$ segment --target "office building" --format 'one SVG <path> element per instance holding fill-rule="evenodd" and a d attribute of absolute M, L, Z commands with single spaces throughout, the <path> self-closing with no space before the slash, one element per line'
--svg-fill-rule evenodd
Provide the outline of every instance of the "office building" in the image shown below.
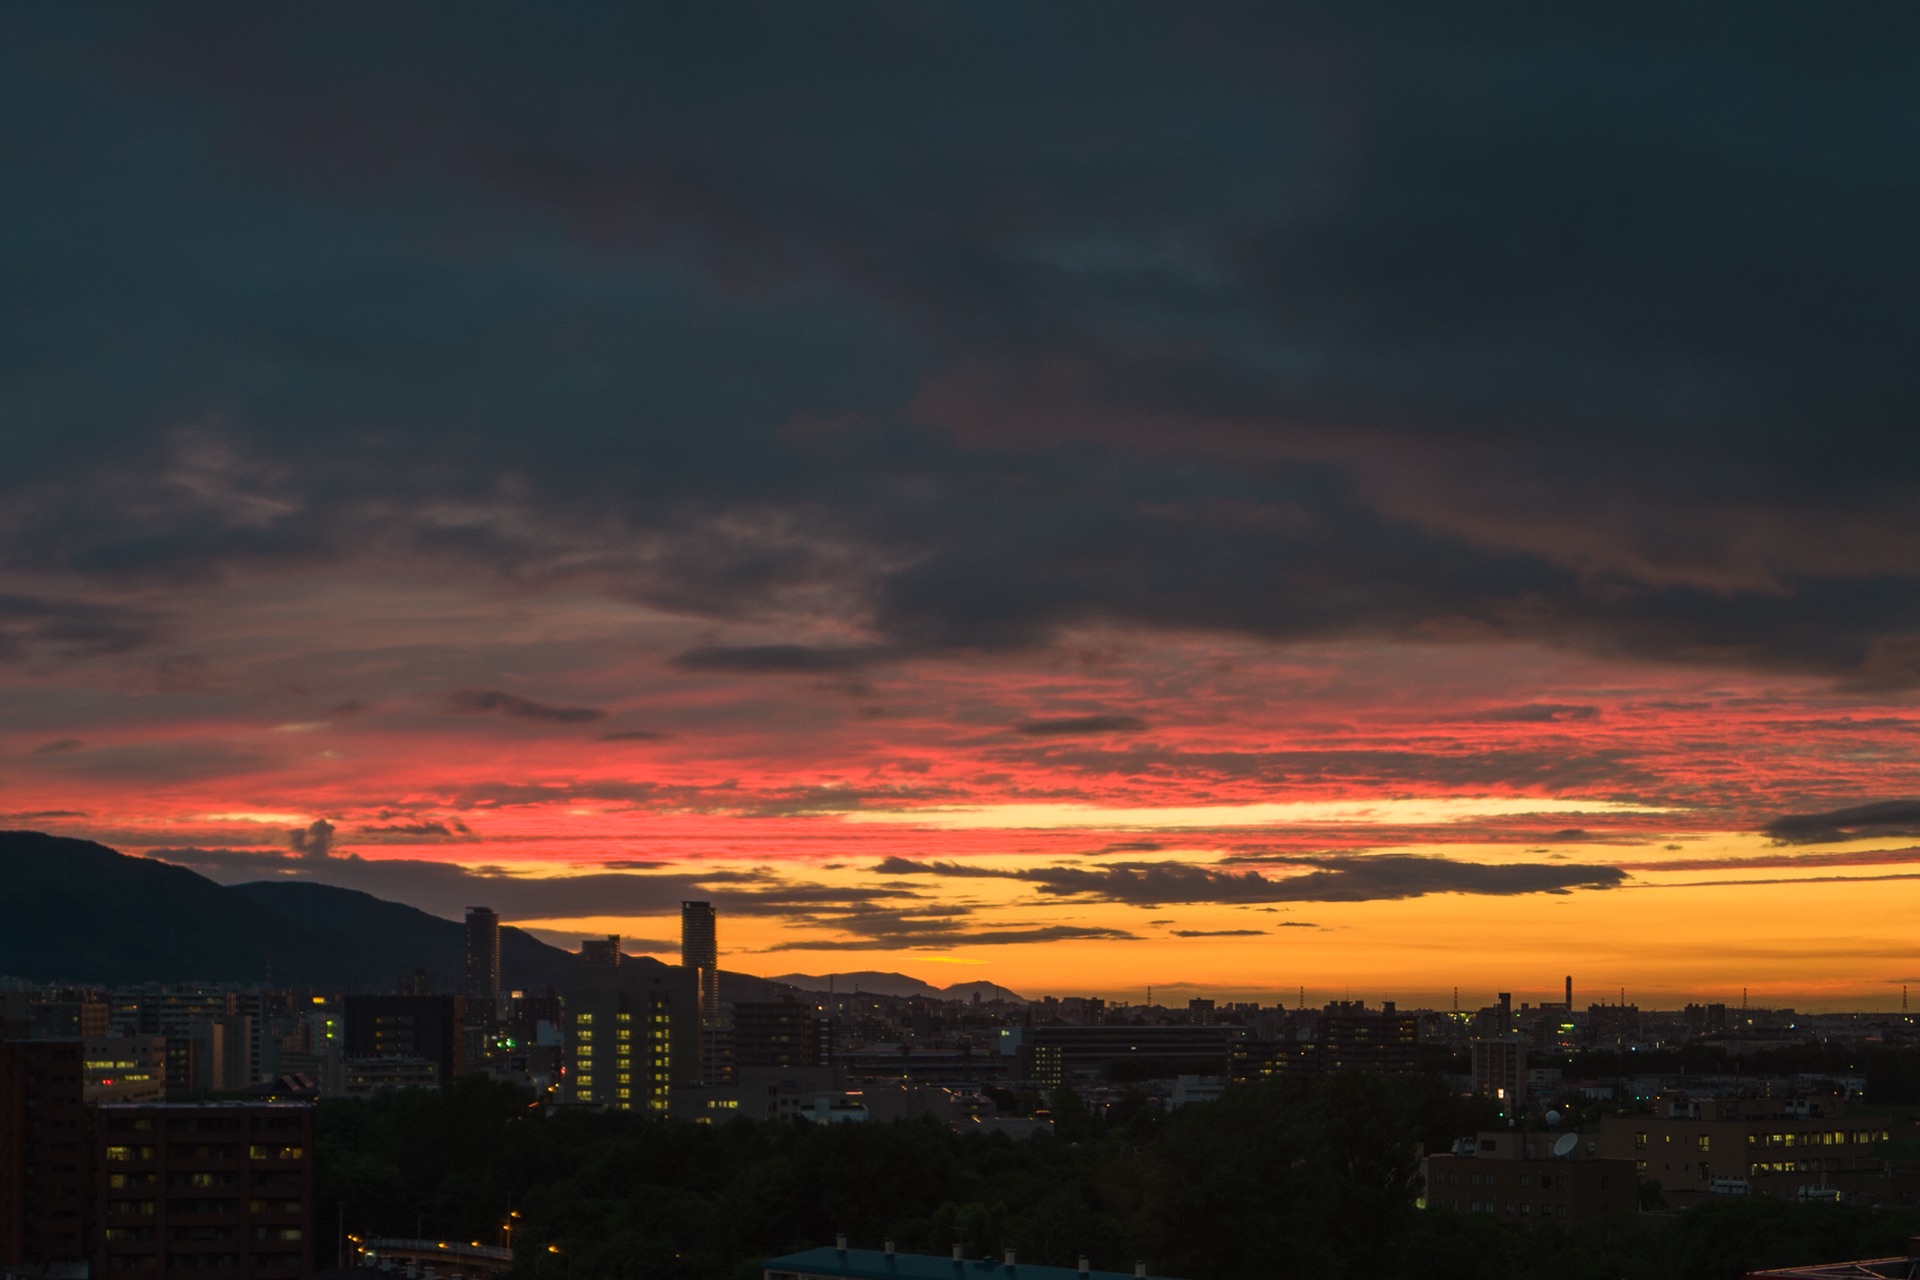
<path fill-rule="evenodd" d="M 100 1108 L 94 1136 L 97 1199 L 101 1224 L 94 1261 L 96 1275 L 107 1276 L 132 1271 L 163 1273 L 171 1280 L 286 1280 L 312 1273 L 314 1220 L 313 1108 L 305 1103 L 108 1104 Z"/>
<path fill-rule="evenodd" d="M 1489 1214 L 1509 1223 L 1563 1225 L 1615 1212 L 1638 1211 L 1637 1178 L 1632 1161 L 1600 1156 L 1591 1136 L 1574 1133 L 1504 1130 L 1485 1132 L 1456 1144 L 1453 1152 L 1428 1155 L 1421 1161 L 1422 1208 Z"/>
<path fill-rule="evenodd" d="M 347 996 L 344 1001 L 345 1063 L 347 1073 L 353 1074 L 355 1061 L 385 1058 L 422 1060 L 434 1064 L 436 1082 L 444 1088 L 466 1070 L 466 1000 L 453 996 Z M 363 1064 L 360 1071 L 363 1076 L 370 1071 Z"/>
<path fill-rule="evenodd" d="M 739 1002 L 733 1008 L 734 1059 L 736 1070 L 822 1066 L 828 1063 L 829 1050 L 828 1021 L 811 1005 L 794 1000 L 765 1002 Z"/>
<path fill-rule="evenodd" d="M 711 1083 L 721 1083 L 725 1074 L 719 1042 L 721 1021 L 716 914 L 710 903 L 703 901 L 683 901 L 681 905 L 681 966 L 696 973 L 701 1079 Z"/>
<path fill-rule="evenodd" d="M 81 1262 L 87 1258 L 85 1056 L 80 1039 L 0 1041 L 0 1266 Z"/>

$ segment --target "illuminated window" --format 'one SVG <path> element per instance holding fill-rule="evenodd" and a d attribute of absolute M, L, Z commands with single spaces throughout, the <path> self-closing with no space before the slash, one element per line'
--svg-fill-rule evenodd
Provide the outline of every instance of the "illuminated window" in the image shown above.
<path fill-rule="evenodd" d="M 591 1041 L 593 1037 L 593 1032 L 588 1029 L 582 1029 L 578 1031 L 578 1038 L 583 1044 Z"/>
<path fill-rule="evenodd" d="M 1648 1134 L 1643 1132 L 1639 1132 L 1634 1134 L 1634 1143 L 1636 1151 L 1645 1149 L 1648 1144 Z"/>
<path fill-rule="evenodd" d="M 576 1015 L 576 1022 L 583 1026 L 592 1025 L 594 1018 L 593 1013 L 583 1012 Z"/>
<path fill-rule="evenodd" d="M 1697 1147 L 1699 1151 L 1706 1152 L 1710 1150 L 1710 1135 L 1702 1134 L 1697 1137 Z"/>

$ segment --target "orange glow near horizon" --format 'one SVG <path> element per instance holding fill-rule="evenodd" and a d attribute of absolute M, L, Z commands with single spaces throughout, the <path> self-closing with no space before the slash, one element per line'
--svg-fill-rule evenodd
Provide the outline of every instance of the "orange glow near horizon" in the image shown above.
<path fill-rule="evenodd" d="M 1760 832 L 1771 819 L 1901 794 L 1920 718 L 1913 708 L 1814 685 L 1611 665 L 1540 650 L 1392 647 L 1282 650 L 1193 638 L 1087 638 L 1042 669 L 958 660 L 843 679 L 691 675 L 625 656 L 540 681 L 548 705 L 596 708 L 568 720 L 449 713 L 445 679 L 330 709 L 318 698 L 87 692 L 136 705 L 141 717 L 110 726 L 10 732 L 6 824 L 53 830 L 199 866 L 223 880 L 309 874 L 451 914 L 461 894 L 494 893 L 506 918 L 560 944 L 611 931 L 670 958 L 675 893 L 708 892 L 720 903 L 729 967 L 762 974 L 892 969 L 939 983 L 984 978 L 1017 990 L 1143 998 L 1145 989 L 1273 999 L 1355 997 L 1434 1006 L 1504 990 L 1551 999 L 1565 973 L 1594 999 L 1775 1001 L 1805 1006 L 1896 1007 L 1920 901 L 1908 879 L 1920 858 L 1904 838 L 1843 833 L 1822 844 L 1782 844 Z M 1155 866 L 1209 877 L 1163 901 L 1148 890 L 1041 873 L 1145 877 Z M 313 858 L 290 854 L 290 834 L 324 819 L 332 841 Z M 1453 883 L 1460 866 L 1515 869 L 1522 881 Z M 622 877 L 618 910 L 602 898 L 607 875 Z M 1440 880 L 1403 886 L 1402 871 Z"/>

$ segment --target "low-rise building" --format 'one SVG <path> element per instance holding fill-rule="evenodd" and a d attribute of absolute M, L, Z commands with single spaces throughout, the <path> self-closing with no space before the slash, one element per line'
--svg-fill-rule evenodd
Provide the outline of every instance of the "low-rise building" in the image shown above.
<path fill-rule="evenodd" d="M 1659 1184 L 1667 1203 L 1679 1207 L 1715 1193 L 1715 1179 L 1746 1179 L 1751 1194 L 1798 1199 L 1803 1187 L 1853 1191 L 1885 1179 L 1885 1159 L 1876 1147 L 1890 1137 L 1891 1121 L 1886 1115 L 1849 1115 L 1842 1099 L 1721 1098 L 1700 1100 L 1666 1099 L 1652 1114 L 1607 1116 L 1599 1125 L 1600 1154 L 1633 1161 L 1640 1176 Z"/>
<path fill-rule="evenodd" d="M 1421 1160 L 1422 1208 L 1489 1214 L 1506 1221 L 1528 1223 L 1581 1221 L 1613 1212 L 1638 1210 L 1637 1179 L 1632 1160 L 1604 1158 L 1591 1135 L 1508 1130 L 1484 1132 L 1456 1143 L 1453 1152 L 1428 1155 Z"/>

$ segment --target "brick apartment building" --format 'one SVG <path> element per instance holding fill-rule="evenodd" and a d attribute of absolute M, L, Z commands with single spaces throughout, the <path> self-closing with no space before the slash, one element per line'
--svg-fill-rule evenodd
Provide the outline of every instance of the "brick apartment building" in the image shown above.
<path fill-rule="evenodd" d="M 219 1102 L 191 1104 L 110 1104 L 99 1107 L 94 1132 L 98 1242 L 93 1259 L 96 1276 L 105 1277 L 133 1272 L 162 1272 L 171 1280 L 292 1280 L 312 1273 L 314 1214 L 313 1108 L 308 1104 Z"/>

